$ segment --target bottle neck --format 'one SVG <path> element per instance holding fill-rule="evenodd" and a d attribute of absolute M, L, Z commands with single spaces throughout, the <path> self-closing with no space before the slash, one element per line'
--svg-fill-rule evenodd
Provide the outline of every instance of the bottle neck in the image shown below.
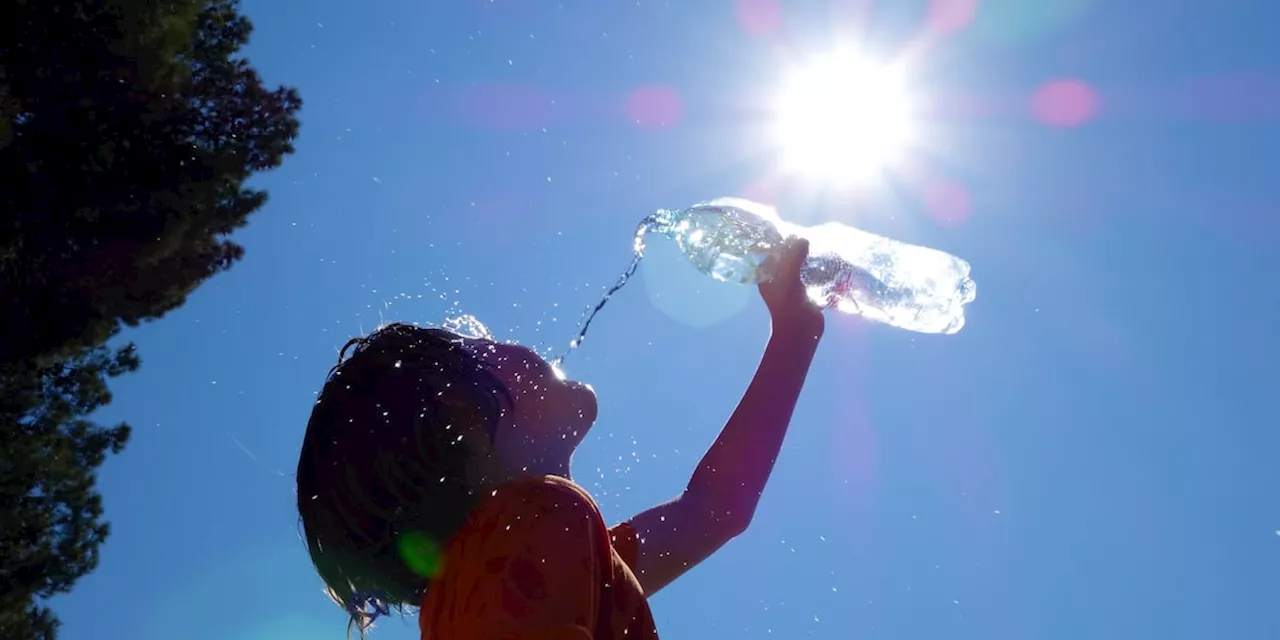
<path fill-rule="evenodd" d="M 642 220 L 640 224 L 640 228 L 647 232 L 656 233 L 664 235 L 668 235 L 672 232 L 678 212 L 679 211 L 664 209 L 660 209 Z"/>
<path fill-rule="evenodd" d="M 638 225 L 635 233 L 634 246 L 636 254 L 643 254 L 645 244 L 644 239 L 647 234 L 654 233 L 673 238 L 675 227 L 675 220 L 679 211 L 660 209 L 642 220 Z"/>

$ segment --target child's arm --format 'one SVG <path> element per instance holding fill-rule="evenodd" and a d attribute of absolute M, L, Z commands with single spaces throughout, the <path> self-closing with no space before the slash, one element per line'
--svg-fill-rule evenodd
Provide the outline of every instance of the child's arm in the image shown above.
<path fill-rule="evenodd" d="M 798 272 L 807 255 L 808 243 L 802 240 L 793 242 L 785 255 L 777 278 L 759 287 L 772 316 L 772 333 L 752 382 L 711 448 L 706 452 L 684 491 L 675 500 L 640 513 L 630 521 L 640 542 L 634 571 L 646 594 L 652 595 L 720 548 L 748 527 L 778 455 L 796 403 L 824 327 L 822 312 L 807 299 Z"/>

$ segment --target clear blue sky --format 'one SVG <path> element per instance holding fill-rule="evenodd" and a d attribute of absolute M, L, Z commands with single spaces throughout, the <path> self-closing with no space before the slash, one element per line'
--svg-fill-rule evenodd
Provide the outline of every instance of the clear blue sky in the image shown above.
<path fill-rule="evenodd" d="M 652 602 L 663 638 L 1260 639 L 1280 638 L 1280 441 L 1273 386 L 1280 378 L 1275 256 L 1280 254 L 1280 52 L 1274 41 L 1280 6 L 1268 1 L 979 0 L 973 20 L 952 19 L 950 34 L 920 46 L 928 2 L 642 2 L 473 0 L 280 3 L 252 0 L 243 6 L 257 26 L 251 58 L 270 82 L 297 85 L 306 101 L 297 155 L 261 181 L 273 199 L 238 237 L 248 257 L 161 321 L 125 334 L 141 346 L 143 370 L 116 384 L 116 402 L 100 417 L 134 424 L 133 444 L 104 468 L 100 481 L 113 531 L 98 571 L 56 602 L 67 638 L 338 640 L 345 634 L 344 614 L 325 599 L 299 539 L 291 476 L 310 407 L 341 342 L 386 320 L 436 322 L 459 310 L 478 315 L 502 337 L 555 346 L 569 341 L 580 313 L 626 265 L 634 222 L 652 209 L 738 193 L 771 199 L 793 221 L 839 220 L 969 258 L 980 292 L 957 336 L 925 336 L 833 316 L 783 454 L 751 530 Z M 767 334 L 767 316 L 753 292 L 698 276 L 663 244 L 565 368 L 600 392 L 600 421 L 575 462 L 575 474 L 615 521 L 677 492 L 745 387 Z M 786 62 L 858 33 L 870 49 L 890 58 L 912 43 L 918 89 L 932 106 L 909 169 L 888 185 L 838 197 L 774 176 L 761 105 Z M 374 637 L 416 638 L 416 620 L 391 620 Z"/>

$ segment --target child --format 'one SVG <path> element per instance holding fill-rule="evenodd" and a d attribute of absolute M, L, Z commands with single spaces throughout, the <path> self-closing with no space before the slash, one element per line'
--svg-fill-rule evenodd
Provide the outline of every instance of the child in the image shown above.
<path fill-rule="evenodd" d="M 301 450 L 297 474 L 298 506 L 310 555 L 332 598 L 347 610 L 361 635 L 378 615 L 419 605 L 423 640 L 562 640 L 653 639 L 658 637 L 646 600 L 747 528 L 773 466 L 824 326 L 822 312 L 808 300 L 798 274 L 809 250 L 806 241 L 790 239 L 777 278 L 758 287 L 772 317 L 772 333 L 753 381 L 680 496 L 607 530 L 591 497 L 570 479 L 570 458 L 596 418 L 596 400 L 590 386 L 561 379 L 545 361 L 524 347 L 461 337 L 440 329 L 394 324 L 348 343 L 314 407 Z"/>

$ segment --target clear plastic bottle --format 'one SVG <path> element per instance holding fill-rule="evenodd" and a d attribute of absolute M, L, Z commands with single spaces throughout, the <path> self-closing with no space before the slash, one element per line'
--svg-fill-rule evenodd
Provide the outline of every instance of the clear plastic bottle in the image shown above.
<path fill-rule="evenodd" d="M 645 234 L 656 233 L 672 239 L 699 270 L 719 280 L 744 284 L 772 279 L 775 258 L 787 236 L 796 235 L 808 239 L 811 253 L 800 274 L 809 296 L 816 304 L 916 332 L 952 334 L 964 327 L 964 306 L 976 298 L 976 285 L 970 276 L 970 265 L 962 259 L 931 248 L 903 243 L 835 222 L 807 228 L 784 222 L 770 206 L 738 198 L 722 198 L 679 210 L 661 210 L 645 219 L 636 233 L 636 252 L 642 254 Z"/>

